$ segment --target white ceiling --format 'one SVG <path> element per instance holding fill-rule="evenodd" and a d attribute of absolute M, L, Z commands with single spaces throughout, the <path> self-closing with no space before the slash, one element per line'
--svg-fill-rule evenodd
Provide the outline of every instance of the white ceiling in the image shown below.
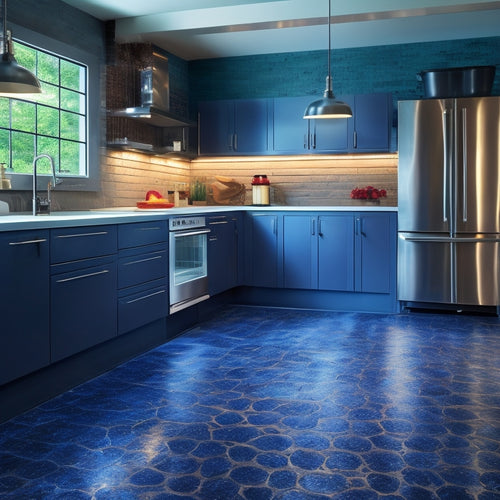
<path fill-rule="evenodd" d="M 63 0 L 67 3 L 102 20 L 116 20 L 116 39 L 120 42 L 140 41 L 151 42 L 186 60 L 271 53 L 319 50 L 328 48 L 327 16 L 328 18 L 328 0 L 92 0 Z M 500 1 L 470 0 L 332 0 L 332 48 L 343 48 L 479 37 L 500 36 Z"/>

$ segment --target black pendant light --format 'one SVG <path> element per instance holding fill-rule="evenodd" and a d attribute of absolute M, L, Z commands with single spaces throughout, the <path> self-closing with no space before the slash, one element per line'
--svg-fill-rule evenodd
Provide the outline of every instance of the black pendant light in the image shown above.
<path fill-rule="evenodd" d="M 2 52 L 0 62 L 0 97 L 14 97 L 19 95 L 36 94 L 41 93 L 41 88 L 39 80 L 28 70 L 18 64 L 13 54 L 11 34 L 7 30 L 7 21 L 6 17 L 7 9 L 7 0 L 3 0 L 2 8 L 3 26 L 1 43 L 2 45 Z"/>
<path fill-rule="evenodd" d="M 352 111 L 349 105 L 336 99 L 332 89 L 331 64 L 331 0 L 328 0 L 329 7 L 328 18 L 328 75 L 326 78 L 326 88 L 322 99 L 317 100 L 311 103 L 306 109 L 303 118 L 306 119 L 321 119 L 344 118 L 352 117 Z"/>

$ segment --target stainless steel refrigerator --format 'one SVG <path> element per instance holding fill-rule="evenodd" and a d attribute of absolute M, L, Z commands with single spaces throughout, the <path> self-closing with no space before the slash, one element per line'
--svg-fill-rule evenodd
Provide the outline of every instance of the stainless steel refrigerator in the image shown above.
<path fill-rule="evenodd" d="M 500 97 L 436 99 L 399 102 L 398 127 L 399 157 L 398 182 L 399 217 L 398 228 L 398 299 L 407 303 L 420 303 L 483 306 L 499 306 L 500 299 Z"/>

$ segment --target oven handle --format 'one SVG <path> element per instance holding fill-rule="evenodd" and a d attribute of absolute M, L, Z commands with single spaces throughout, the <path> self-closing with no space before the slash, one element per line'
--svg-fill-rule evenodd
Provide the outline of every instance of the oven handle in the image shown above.
<path fill-rule="evenodd" d="M 187 236 L 193 236 L 198 235 L 207 234 L 211 232 L 211 230 L 207 228 L 208 229 L 203 229 L 191 231 L 186 231 L 174 232 L 174 236 L 175 238 Z"/>

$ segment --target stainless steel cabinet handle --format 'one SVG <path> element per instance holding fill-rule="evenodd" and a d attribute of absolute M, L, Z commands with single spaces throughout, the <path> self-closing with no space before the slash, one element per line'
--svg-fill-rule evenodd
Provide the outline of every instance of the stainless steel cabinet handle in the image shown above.
<path fill-rule="evenodd" d="M 355 130 L 353 133 L 353 146 L 356 150 L 357 146 L 357 133 Z"/>
<path fill-rule="evenodd" d="M 468 214 L 467 197 L 467 175 L 468 171 L 467 156 L 467 112 L 466 108 L 462 108 L 462 132 L 463 154 L 462 160 L 463 190 L 462 196 L 463 210 L 462 217 L 463 223 L 467 221 Z"/>
<path fill-rule="evenodd" d="M 57 283 L 69 282 L 70 281 L 82 279 L 95 276 L 104 274 L 109 273 L 109 270 L 102 270 L 102 271 L 81 275 L 69 278 L 59 279 L 61 280 L 56 280 Z"/>
<path fill-rule="evenodd" d="M 314 236 L 316 233 L 315 224 L 316 226 L 316 221 L 315 219 L 311 219 L 311 234 Z"/>
<path fill-rule="evenodd" d="M 238 140 L 236 132 L 233 136 L 233 147 L 234 151 L 237 151 L 238 149 Z"/>
<path fill-rule="evenodd" d="M 145 258 L 129 262 L 122 264 L 125 266 L 133 265 L 136 264 L 140 263 L 154 260 L 161 259 L 164 257 L 160 255 L 152 257 L 146 258 Z"/>
<path fill-rule="evenodd" d="M 318 235 L 321 237 L 323 237 L 321 222 L 321 218 L 319 218 L 318 221 Z"/>
<path fill-rule="evenodd" d="M 156 230 L 160 230 L 163 228 L 159 227 L 155 226 L 156 227 L 142 227 L 137 230 L 142 231 L 147 231 Z"/>
<path fill-rule="evenodd" d="M 35 244 L 44 242 L 48 241 L 45 239 L 36 239 L 32 240 L 28 240 L 17 242 L 9 242 L 9 245 L 12 246 L 16 246 L 30 244 Z"/>
<path fill-rule="evenodd" d="M 70 238 L 81 237 L 92 236 L 105 235 L 109 233 L 106 231 L 99 231 L 101 232 L 83 233 L 74 234 L 62 235 L 58 235 L 57 238 Z"/>
<path fill-rule="evenodd" d="M 399 238 L 405 241 L 414 242 L 446 243 L 490 243 L 488 242 L 500 243 L 500 238 L 496 237 L 486 237 L 482 238 L 466 237 L 445 237 L 423 236 L 407 236 L 400 233 Z"/>
<path fill-rule="evenodd" d="M 443 112 L 442 122 L 443 128 L 443 146 L 444 150 L 443 167 L 443 218 L 443 222 L 447 222 L 447 218 L 448 192 L 448 164 L 449 160 L 448 141 L 448 110 L 445 109 Z"/>
<path fill-rule="evenodd" d="M 209 225 L 215 225 L 228 224 L 228 221 L 226 220 L 222 221 L 215 221 L 209 222 Z"/>
<path fill-rule="evenodd" d="M 166 290 L 161 290 L 144 296 L 138 297 L 140 298 L 133 299 L 126 301 L 126 304 L 130 304 L 139 301 L 144 300 L 153 296 L 166 293 Z"/>

